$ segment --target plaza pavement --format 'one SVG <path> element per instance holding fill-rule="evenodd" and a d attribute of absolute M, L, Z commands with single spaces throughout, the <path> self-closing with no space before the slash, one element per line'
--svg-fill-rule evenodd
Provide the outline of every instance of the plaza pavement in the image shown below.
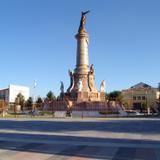
<path fill-rule="evenodd" d="M 160 160 L 160 119 L 152 118 L 115 118 L 113 119 L 44 119 L 46 120 L 38 119 L 0 119 L 0 160 L 67 160 L 88 160 L 92 159 L 94 160 L 98 159 L 115 160 Z"/>

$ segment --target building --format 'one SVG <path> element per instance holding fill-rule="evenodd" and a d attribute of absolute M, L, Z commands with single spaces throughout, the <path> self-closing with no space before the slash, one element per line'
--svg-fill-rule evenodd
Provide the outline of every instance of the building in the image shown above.
<path fill-rule="evenodd" d="M 30 93 L 29 88 L 24 86 L 14 85 L 10 84 L 7 88 L 4 88 L 0 89 L 0 99 L 6 101 L 4 102 L 13 103 L 15 102 L 15 99 L 20 92 L 24 97 L 26 101 L 29 97 Z"/>
<path fill-rule="evenodd" d="M 124 103 L 127 108 L 130 109 L 141 110 L 139 111 L 146 110 L 148 108 L 155 108 L 157 104 L 156 105 L 156 100 L 159 93 L 158 90 L 158 88 L 154 88 L 149 85 L 142 82 L 141 82 L 137 84 L 128 89 L 124 90 L 122 90 L 122 94 Z"/>
<path fill-rule="evenodd" d="M 158 91 L 157 90 L 156 99 L 160 99 L 160 91 Z"/>

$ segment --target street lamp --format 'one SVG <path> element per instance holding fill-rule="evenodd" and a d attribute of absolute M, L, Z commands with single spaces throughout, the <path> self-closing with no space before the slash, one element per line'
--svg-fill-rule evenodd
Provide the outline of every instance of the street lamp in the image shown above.
<path fill-rule="evenodd" d="M 3 118 L 5 115 L 5 106 L 6 108 L 5 103 L 5 93 L 3 96 L 3 100 L 2 113 Z"/>
<path fill-rule="evenodd" d="M 160 110 L 160 83 L 158 83 L 158 106 Z"/>
<path fill-rule="evenodd" d="M 133 109 L 133 102 L 134 104 L 133 100 L 134 102 L 133 95 L 133 88 L 131 91 L 131 101 L 132 105 L 131 103 L 132 107 L 132 111 Z"/>
<path fill-rule="evenodd" d="M 35 111 L 36 103 L 36 90 L 37 82 L 38 81 L 34 80 L 33 93 L 33 98 L 32 111 Z"/>

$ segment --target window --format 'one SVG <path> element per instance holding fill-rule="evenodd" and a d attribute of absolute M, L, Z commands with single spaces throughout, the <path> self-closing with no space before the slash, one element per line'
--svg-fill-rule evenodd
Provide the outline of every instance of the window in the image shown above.
<path fill-rule="evenodd" d="M 137 99 L 140 100 L 141 100 L 141 96 L 138 96 Z"/>
<path fill-rule="evenodd" d="M 133 100 L 136 100 L 136 96 L 133 96 Z"/>
<path fill-rule="evenodd" d="M 146 99 L 145 96 L 142 96 L 142 100 L 145 100 Z"/>

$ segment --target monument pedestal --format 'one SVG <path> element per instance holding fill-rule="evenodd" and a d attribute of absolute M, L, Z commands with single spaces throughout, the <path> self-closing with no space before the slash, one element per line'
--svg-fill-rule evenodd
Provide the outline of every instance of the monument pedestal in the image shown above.
<path fill-rule="evenodd" d="M 84 101 L 88 101 L 88 92 L 78 92 L 77 101 L 80 102 Z"/>

